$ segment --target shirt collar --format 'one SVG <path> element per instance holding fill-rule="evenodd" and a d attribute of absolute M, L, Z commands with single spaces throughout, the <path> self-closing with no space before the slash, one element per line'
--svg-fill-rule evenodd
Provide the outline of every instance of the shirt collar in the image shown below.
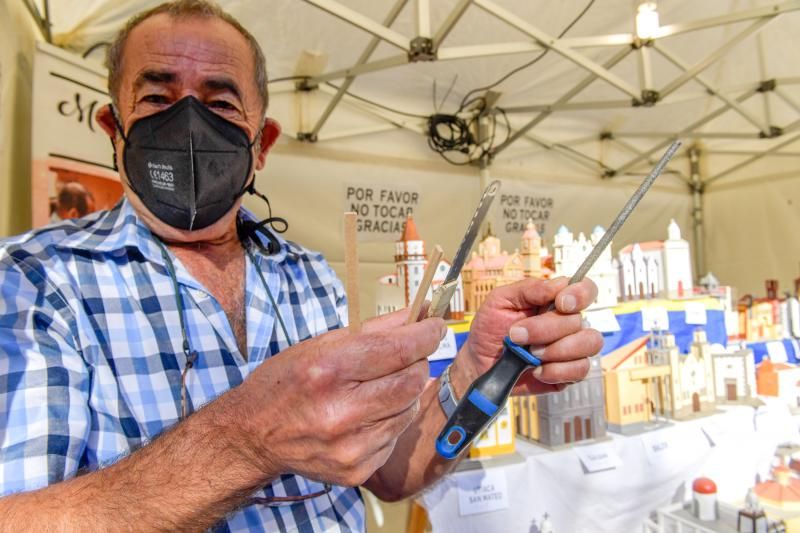
<path fill-rule="evenodd" d="M 66 248 L 79 249 L 93 252 L 110 253 L 127 248 L 136 248 L 149 260 L 158 264 L 163 264 L 163 259 L 155 236 L 139 217 L 125 196 L 110 210 L 102 214 L 86 225 L 83 230 L 73 233 L 60 242 L 59 246 Z M 277 253 L 269 256 L 270 260 L 280 262 L 285 258 L 290 244 L 279 235 L 276 235 L 280 248 Z M 253 213 L 241 206 L 239 215 L 248 220 L 257 220 Z M 269 241 L 259 233 L 251 238 L 257 240 L 266 248 Z M 259 260 L 263 254 L 257 253 Z"/>

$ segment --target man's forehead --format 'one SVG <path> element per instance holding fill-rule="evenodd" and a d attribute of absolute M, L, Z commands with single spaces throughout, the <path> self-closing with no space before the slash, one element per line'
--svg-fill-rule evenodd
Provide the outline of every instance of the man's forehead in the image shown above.
<path fill-rule="evenodd" d="M 194 17 L 173 18 L 166 14 L 159 14 L 144 21 L 132 31 L 126 43 L 123 53 L 123 75 L 128 77 L 127 84 L 132 83 L 139 73 L 146 71 L 162 71 L 188 69 L 195 71 L 199 69 L 226 72 L 238 76 L 253 77 L 253 60 L 252 53 L 246 40 L 237 30 L 227 23 L 216 18 Z"/>

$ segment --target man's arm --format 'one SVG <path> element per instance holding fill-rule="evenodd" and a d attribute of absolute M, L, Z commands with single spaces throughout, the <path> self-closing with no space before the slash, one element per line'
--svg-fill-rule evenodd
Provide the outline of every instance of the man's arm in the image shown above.
<path fill-rule="evenodd" d="M 596 296 L 596 288 L 590 280 L 566 288 L 566 278 L 546 282 L 527 280 L 494 290 L 473 321 L 468 340 L 458 353 L 450 372 L 452 386 L 457 397 L 462 398 L 471 383 L 490 368 L 502 351 L 503 337 L 511 333 L 512 339 L 521 344 L 539 346 L 542 351 L 538 354 L 544 363 L 537 373 L 529 372 L 522 375 L 515 392 L 542 393 L 561 389 L 567 384 L 585 378 L 589 368 L 587 357 L 596 354 L 602 346 L 602 338 L 597 331 L 583 328 L 580 311 L 589 306 Z M 392 456 L 365 485 L 381 499 L 395 501 L 417 493 L 454 468 L 460 460 L 445 460 L 435 452 L 435 440 L 447 420 L 438 400 L 439 379 L 428 383 L 422 396 L 420 413 L 409 428 L 400 436 Z M 553 301 L 557 302 L 557 311 L 531 317 L 532 311 Z"/>
<path fill-rule="evenodd" d="M 397 438 L 414 419 L 427 377 L 426 356 L 434 350 L 442 335 L 443 321 L 429 320 L 401 328 L 386 328 L 384 319 L 367 323 L 359 336 L 340 329 L 298 344 L 262 364 L 240 386 L 224 394 L 138 451 L 113 465 L 69 480 L 85 451 L 88 413 L 87 371 L 71 326 L 63 317 L 65 302 L 40 284 L 41 276 L 0 265 L 0 385 L 0 408 L 7 416 L 21 410 L 26 416 L 16 419 L 0 417 L 0 489 L 3 493 L 26 490 L 0 499 L 0 530 L 199 530 L 209 527 L 242 504 L 257 489 L 282 473 L 296 473 L 312 479 L 354 487 L 364 482 L 389 457 Z"/>
<path fill-rule="evenodd" d="M 138 451 L 109 467 L 34 491 L 16 494 L 0 499 L 0 521 L 3 529 L 22 531 L 78 530 L 82 531 L 157 530 L 201 530 L 209 527 L 243 502 L 245 498 L 274 477 L 262 469 L 263 462 L 253 456 L 254 451 L 241 445 L 249 440 L 230 421 L 236 419 L 241 394 L 234 390 L 213 402 Z"/>

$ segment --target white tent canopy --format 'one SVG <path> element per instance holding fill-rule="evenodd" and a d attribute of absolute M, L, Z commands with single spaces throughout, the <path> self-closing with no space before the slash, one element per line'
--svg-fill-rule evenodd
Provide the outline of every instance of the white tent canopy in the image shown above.
<path fill-rule="evenodd" d="M 799 274 L 800 240 L 797 236 L 800 168 L 800 0 L 661 0 L 657 6 L 661 24 L 648 40 L 638 39 L 634 24 L 638 2 L 631 0 L 596 0 L 568 0 L 556 2 L 517 0 L 231 0 L 218 2 L 252 31 L 266 52 L 271 79 L 307 76 L 305 92 L 295 78 L 272 83 L 270 113 L 282 121 L 286 135 L 274 169 L 294 175 L 292 183 L 275 183 L 271 194 L 290 201 L 297 183 L 311 183 L 323 173 L 341 181 L 358 172 L 357 161 L 403 169 L 395 175 L 441 192 L 454 189 L 463 176 L 478 178 L 478 168 L 449 168 L 427 147 L 426 117 L 436 112 L 455 113 L 467 92 L 487 86 L 547 50 L 542 59 L 491 88 L 494 94 L 474 93 L 492 100 L 494 117 L 509 117 L 498 121 L 489 172 L 522 181 L 570 183 L 609 190 L 629 191 L 675 137 L 684 140 L 684 149 L 661 181 L 663 195 L 646 207 L 678 218 L 688 235 L 704 213 L 706 242 L 699 224 L 696 235 L 702 266 L 745 291 L 761 291 L 763 278 L 780 278 L 783 286 Z M 104 46 L 131 14 L 160 3 L 152 0 L 73 0 L 65 1 L 21 0 L 41 15 L 48 11 L 52 43 L 100 61 Z M 323 249 L 336 263 L 335 228 L 319 231 L 302 222 L 298 240 Z M 471 208 L 466 199 L 457 205 L 458 215 L 430 233 L 439 242 L 450 245 Z M 662 228 L 637 228 L 622 235 L 644 239 L 661 238 Z M 365 258 L 379 263 L 391 261 L 391 251 L 371 251 L 368 245 Z M 480 187 L 476 178 L 464 190 L 474 199 Z M 331 162 L 325 169 L 309 166 L 319 156 Z M 562 38 L 556 37 L 586 8 L 586 12 Z M 600 211 L 608 219 L 619 204 Z"/>

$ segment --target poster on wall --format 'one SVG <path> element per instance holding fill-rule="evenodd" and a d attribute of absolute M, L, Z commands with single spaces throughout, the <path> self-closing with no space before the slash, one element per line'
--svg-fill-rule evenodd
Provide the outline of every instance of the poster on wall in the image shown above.
<path fill-rule="evenodd" d="M 113 166 L 113 152 L 108 137 L 95 121 L 95 113 L 110 101 L 106 87 L 106 71 L 98 65 L 46 43 L 39 42 L 34 57 L 32 147 L 32 225 L 38 227 L 60 219 L 81 217 L 93 211 L 111 208 L 121 198 L 122 190 L 118 175 Z"/>
<path fill-rule="evenodd" d="M 542 246 L 551 246 L 553 237 L 561 225 L 567 225 L 577 238 L 580 231 L 588 234 L 594 226 L 588 215 L 589 209 L 583 210 L 588 216 L 581 216 L 581 210 L 574 209 L 584 198 L 578 187 L 572 187 L 556 184 L 524 182 L 502 178 L 502 187 L 492 211 L 492 231 L 510 252 L 520 246 L 520 241 L 530 222 L 542 239 Z"/>
<path fill-rule="evenodd" d="M 403 233 L 406 221 L 409 216 L 413 218 L 421 203 L 421 193 L 417 187 L 406 184 L 398 184 L 396 180 L 380 183 L 376 180 L 368 182 L 350 182 L 343 184 L 343 211 L 348 212 L 355 212 L 358 216 L 357 230 L 358 240 L 362 242 L 391 242 L 399 240 Z"/>

